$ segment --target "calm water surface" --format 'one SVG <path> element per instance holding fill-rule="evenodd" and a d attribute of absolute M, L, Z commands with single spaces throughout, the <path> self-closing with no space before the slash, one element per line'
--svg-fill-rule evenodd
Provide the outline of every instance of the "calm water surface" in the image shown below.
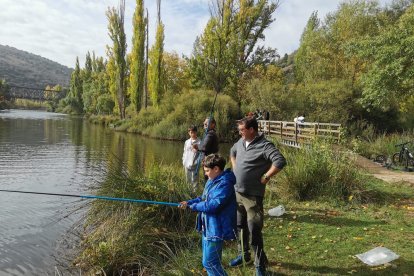
<path fill-rule="evenodd" d="M 73 194 L 93 194 L 95 189 L 104 178 L 109 168 L 121 167 L 132 172 L 160 162 L 165 164 L 181 162 L 183 143 L 150 139 L 131 134 L 119 133 L 101 126 L 92 125 L 81 119 L 59 114 L 40 111 L 14 110 L 0 111 L 0 189 Z M 74 198 L 0 192 L 0 275 L 55 275 L 56 268 L 61 271 L 62 262 L 71 263 L 64 256 L 74 244 L 66 243 L 74 227 L 87 209 L 87 200 Z M 228 145 L 222 145 L 223 154 L 228 153 Z"/>

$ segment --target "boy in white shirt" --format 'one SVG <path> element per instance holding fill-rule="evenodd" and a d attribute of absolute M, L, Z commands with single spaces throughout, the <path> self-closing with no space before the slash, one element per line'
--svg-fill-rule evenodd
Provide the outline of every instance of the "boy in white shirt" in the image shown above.
<path fill-rule="evenodd" d="M 188 133 L 190 137 L 189 139 L 185 141 L 183 155 L 182 160 L 185 171 L 186 177 L 187 182 L 191 184 L 194 192 L 196 191 L 198 183 L 197 161 L 199 152 L 192 149 L 194 145 L 200 145 L 200 141 L 197 136 L 197 127 L 193 125 L 188 128 Z"/>

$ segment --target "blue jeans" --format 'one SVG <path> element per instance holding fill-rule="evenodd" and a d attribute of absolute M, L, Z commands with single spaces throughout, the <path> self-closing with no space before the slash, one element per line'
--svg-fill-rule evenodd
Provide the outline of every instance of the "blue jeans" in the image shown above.
<path fill-rule="evenodd" d="M 227 276 L 227 274 L 223 268 L 221 262 L 222 255 L 223 241 L 209 241 L 203 235 L 202 240 L 202 246 L 203 254 L 202 261 L 203 265 L 207 272 L 208 276 Z"/>

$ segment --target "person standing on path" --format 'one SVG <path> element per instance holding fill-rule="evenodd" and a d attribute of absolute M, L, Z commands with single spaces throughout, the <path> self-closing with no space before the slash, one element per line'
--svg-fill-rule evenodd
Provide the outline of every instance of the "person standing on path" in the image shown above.
<path fill-rule="evenodd" d="M 251 235 L 251 243 L 254 253 L 254 261 L 257 276 L 265 275 L 268 261 L 265 253 L 262 232 L 264 215 L 263 206 L 263 200 L 266 186 L 272 176 L 278 173 L 286 164 L 285 158 L 273 144 L 265 138 L 263 134 L 258 132 L 258 125 L 257 120 L 253 117 L 246 117 L 238 121 L 238 128 L 241 138 L 233 146 L 230 151 L 230 156 L 232 165 L 236 178 L 236 183 L 235 188 L 237 204 L 237 227 L 241 244 L 239 244 L 239 255 L 229 263 L 230 267 L 235 267 L 251 260 L 249 241 Z"/>

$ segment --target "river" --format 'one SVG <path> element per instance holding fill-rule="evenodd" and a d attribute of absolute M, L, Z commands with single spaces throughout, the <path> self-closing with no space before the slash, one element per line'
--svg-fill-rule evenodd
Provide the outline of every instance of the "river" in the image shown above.
<path fill-rule="evenodd" d="M 167 164 L 181 161 L 183 143 L 179 142 L 155 140 L 132 134 L 116 132 L 99 125 L 93 125 L 82 119 L 61 114 L 26 110 L 0 110 L 0 189 L 52 193 L 79 194 L 93 194 L 110 167 L 119 166 L 131 173 L 160 162 Z M 53 275 L 60 270 L 63 262 L 70 263 L 70 259 L 65 259 L 65 253 L 74 246 L 67 241 L 72 240 L 73 230 L 79 222 L 87 209 L 87 200 L 67 197 L 0 192 L 0 275 Z M 228 153 L 228 145 L 222 145 L 223 152 Z"/>

